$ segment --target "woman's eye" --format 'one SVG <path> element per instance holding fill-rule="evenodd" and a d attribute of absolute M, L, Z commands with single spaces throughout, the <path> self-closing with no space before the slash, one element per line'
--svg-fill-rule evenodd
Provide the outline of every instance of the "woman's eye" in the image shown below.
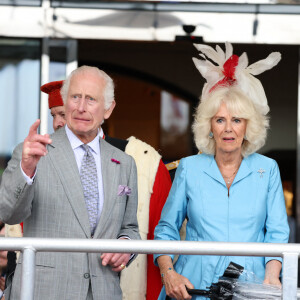
<path fill-rule="evenodd" d="M 234 119 L 235 124 L 236 123 L 240 123 L 242 121 L 239 119 Z"/>
<path fill-rule="evenodd" d="M 216 122 L 218 123 L 222 123 L 223 119 L 217 119 Z"/>

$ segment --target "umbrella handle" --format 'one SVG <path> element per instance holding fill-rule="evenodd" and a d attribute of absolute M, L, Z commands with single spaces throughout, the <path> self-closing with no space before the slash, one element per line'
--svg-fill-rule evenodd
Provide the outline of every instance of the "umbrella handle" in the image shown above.
<path fill-rule="evenodd" d="M 205 296 L 209 296 L 210 295 L 210 291 L 208 290 L 192 289 L 188 289 L 187 287 L 187 292 L 191 295 Z M 165 300 L 171 300 L 171 299 L 167 294 Z"/>

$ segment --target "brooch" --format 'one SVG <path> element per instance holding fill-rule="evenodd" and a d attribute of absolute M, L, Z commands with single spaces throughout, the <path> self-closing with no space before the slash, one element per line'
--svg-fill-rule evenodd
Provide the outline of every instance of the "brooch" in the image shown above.
<path fill-rule="evenodd" d="M 261 168 L 256 172 L 260 173 L 260 178 L 264 177 L 263 176 L 263 173 L 265 173 L 265 170 Z"/>

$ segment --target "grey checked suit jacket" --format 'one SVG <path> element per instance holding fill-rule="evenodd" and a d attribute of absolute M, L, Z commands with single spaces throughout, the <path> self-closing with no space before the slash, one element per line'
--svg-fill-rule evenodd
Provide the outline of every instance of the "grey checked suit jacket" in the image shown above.
<path fill-rule="evenodd" d="M 79 173 L 74 154 L 65 132 L 65 128 L 61 128 L 51 136 L 52 144 L 47 146 L 48 154 L 39 161 L 36 175 L 33 185 L 27 185 L 20 168 L 22 144 L 17 146 L 9 163 L 2 177 L 0 192 L 0 219 L 9 224 L 24 222 L 24 237 L 57 238 L 74 238 L 87 239 L 91 238 L 88 215 L 84 200 Z M 36 258 L 35 300 L 59 299 L 68 300 L 86 299 L 89 281 L 91 281 L 94 300 L 116 300 L 122 298 L 118 274 L 112 271 L 110 267 L 102 267 L 99 253 L 46 253 L 38 252 Z M 122 235 L 126 235 L 131 239 L 139 239 L 138 228 L 136 216 L 137 206 L 137 183 L 135 162 L 131 157 L 101 139 L 100 143 L 102 171 L 104 192 L 104 204 L 100 219 L 93 238 L 102 239 L 115 239 Z M 18 300 L 20 296 L 19 292 L 22 257 L 21 255 L 18 263 L 13 281 L 10 300 Z M 129 196 L 118 196 L 118 185 L 126 185 L 130 187 L 132 192 Z M 112 158 L 118 160 L 120 164 L 111 161 Z"/>

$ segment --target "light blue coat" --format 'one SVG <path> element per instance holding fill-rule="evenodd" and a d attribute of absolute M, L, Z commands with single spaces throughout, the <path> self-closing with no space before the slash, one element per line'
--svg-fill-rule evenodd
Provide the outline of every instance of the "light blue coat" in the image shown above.
<path fill-rule="evenodd" d="M 162 212 L 160 221 L 155 230 L 155 240 L 180 240 L 179 231 L 185 218 L 188 220 L 186 230 L 186 240 L 193 241 L 253 242 L 280 243 L 288 243 L 289 230 L 279 168 L 275 161 L 262 155 L 253 154 L 243 159 L 241 165 L 231 186 L 229 196 L 227 187 L 213 156 L 203 154 L 188 157 L 181 160 L 168 198 Z M 254 272 L 257 277 L 263 280 L 266 263 L 273 258 L 267 257 L 237 257 L 181 255 L 175 265 L 175 270 L 190 280 L 195 288 L 203 289 L 218 281 L 219 276 L 221 276 L 231 260 L 245 267 L 247 271 Z M 165 299 L 164 287 L 158 299 Z M 154 255 L 155 262 L 159 255 Z"/>

